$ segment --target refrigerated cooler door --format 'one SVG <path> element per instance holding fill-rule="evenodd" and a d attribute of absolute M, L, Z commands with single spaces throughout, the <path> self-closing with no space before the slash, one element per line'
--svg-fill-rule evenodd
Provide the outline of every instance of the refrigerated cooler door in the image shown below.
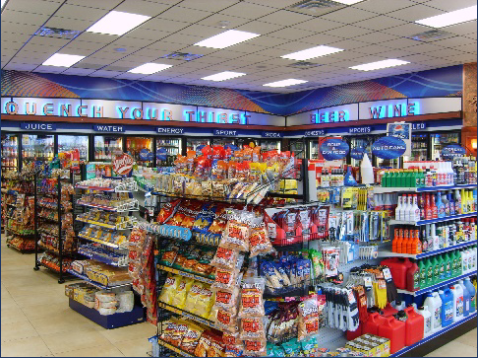
<path fill-rule="evenodd" d="M 306 155 L 306 151 L 305 142 L 301 140 L 290 139 L 290 143 L 289 145 L 290 151 L 294 153 L 296 158 L 300 159 L 304 159 Z"/>
<path fill-rule="evenodd" d="M 311 159 L 314 160 L 319 159 L 319 145 L 317 137 L 316 139 L 310 140 L 308 141 L 309 151 L 309 158 L 307 159 Z"/>
<path fill-rule="evenodd" d="M 114 152 L 123 152 L 123 137 L 105 136 L 101 136 L 99 135 L 94 137 L 94 146 L 95 150 L 94 155 L 94 161 L 112 161 L 112 156 Z"/>
<path fill-rule="evenodd" d="M 169 166 L 174 166 L 174 161 L 181 152 L 182 140 L 177 138 L 173 139 L 166 139 L 156 138 L 156 166 L 160 167 Z"/>
<path fill-rule="evenodd" d="M 211 142 L 209 139 L 193 138 L 188 138 L 186 143 L 187 145 L 187 150 L 196 151 L 199 146 L 206 146 L 211 144 Z"/>
<path fill-rule="evenodd" d="M 19 139 L 18 135 L 8 134 L 2 134 L 1 137 L 1 160 L 2 158 L 1 165 L 2 175 L 7 172 L 14 171 L 18 171 L 18 162 L 19 164 L 18 155 L 18 149 Z"/>
<path fill-rule="evenodd" d="M 262 140 L 260 141 L 261 151 L 263 152 L 275 150 L 281 151 L 281 141 L 279 140 Z"/>
<path fill-rule="evenodd" d="M 143 137 L 126 137 L 126 151 L 132 155 L 135 160 L 137 164 L 147 167 L 153 167 L 154 162 L 153 145 L 153 138 Z"/>
<path fill-rule="evenodd" d="M 238 138 L 235 142 L 236 145 L 241 149 L 243 149 L 244 145 L 247 145 L 253 148 L 259 145 L 259 140 L 251 138 Z M 233 144 L 235 143 L 230 143 Z"/>
<path fill-rule="evenodd" d="M 82 136 L 62 135 L 58 135 L 58 153 L 61 153 L 71 151 L 78 148 L 80 155 L 80 161 L 88 161 L 88 147 L 89 141 L 88 136 Z"/>
<path fill-rule="evenodd" d="M 460 144 L 460 138 L 461 132 L 450 132 L 448 133 L 439 133 L 430 135 L 431 143 L 431 154 L 432 160 L 437 160 L 441 159 L 441 152 L 443 148 L 449 145 L 454 144 Z"/>
<path fill-rule="evenodd" d="M 426 134 L 413 134 L 412 137 L 412 144 L 410 161 L 427 161 L 428 159 L 428 153 L 427 155 L 428 149 L 428 134 L 424 133 Z M 404 159 L 407 160 L 406 156 Z"/>
<path fill-rule="evenodd" d="M 22 137 L 22 167 L 36 161 L 39 162 L 45 162 L 54 159 L 54 135 L 27 135 L 23 134 Z"/>

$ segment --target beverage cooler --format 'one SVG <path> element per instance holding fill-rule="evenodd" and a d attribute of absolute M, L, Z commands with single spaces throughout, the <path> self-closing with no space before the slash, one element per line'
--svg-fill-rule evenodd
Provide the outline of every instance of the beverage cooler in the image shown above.
<path fill-rule="evenodd" d="M 261 139 L 260 141 L 261 151 L 264 152 L 275 150 L 281 151 L 281 140 L 265 139 Z"/>
<path fill-rule="evenodd" d="M 114 152 L 123 152 L 123 138 L 116 136 L 109 136 L 96 135 L 94 138 L 94 157 L 93 161 L 112 161 L 112 156 Z"/>
<path fill-rule="evenodd" d="M 459 145 L 461 142 L 461 131 L 454 131 L 452 132 L 447 132 L 430 134 L 430 140 L 431 160 L 437 160 L 441 159 L 441 150 L 448 145 L 457 144 Z"/>
<path fill-rule="evenodd" d="M 126 152 L 130 153 L 133 157 L 137 164 L 142 166 L 149 167 L 153 167 L 154 163 L 153 138 L 151 137 L 126 137 Z"/>
<path fill-rule="evenodd" d="M 315 139 L 309 139 L 307 140 L 308 154 L 308 159 L 315 160 L 319 159 L 319 147 L 318 138 L 313 138 Z"/>
<path fill-rule="evenodd" d="M 236 140 L 231 139 L 235 142 L 231 143 L 232 144 L 234 144 L 241 149 L 246 145 L 252 148 L 253 148 L 259 145 L 259 140 L 254 138 L 239 138 Z"/>
<path fill-rule="evenodd" d="M 181 154 L 182 148 L 182 139 L 178 138 L 167 139 L 165 138 L 156 138 L 156 167 L 173 166 L 174 164 L 174 160 L 177 158 L 178 154 Z"/>
<path fill-rule="evenodd" d="M 422 133 L 420 134 L 412 134 L 412 142 L 411 155 L 409 159 L 405 157 L 405 160 L 416 161 L 428 161 L 428 149 L 429 133 Z"/>
<path fill-rule="evenodd" d="M 80 155 L 80 161 L 89 161 L 88 155 L 89 145 L 89 137 L 86 135 L 58 135 L 58 153 L 61 153 L 71 151 L 78 148 Z"/>
<path fill-rule="evenodd" d="M 22 167 L 29 164 L 33 162 L 44 162 L 52 160 L 54 157 L 55 152 L 54 147 L 54 135 L 35 135 L 23 134 L 21 143 L 22 147 Z"/>
<path fill-rule="evenodd" d="M 1 134 L 1 155 L 2 159 L 1 166 L 2 173 L 13 171 L 18 171 L 19 162 L 18 155 L 19 135 L 13 134 Z"/>
<path fill-rule="evenodd" d="M 300 159 L 304 159 L 306 156 L 306 150 L 305 141 L 302 139 L 290 139 L 289 142 L 289 150 L 293 153 L 294 153 L 296 158 Z"/>
<path fill-rule="evenodd" d="M 198 147 L 203 146 L 211 145 L 211 141 L 210 139 L 200 138 L 190 137 L 192 138 L 188 138 L 186 143 L 187 147 L 187 150 L 196 151 Z"/>

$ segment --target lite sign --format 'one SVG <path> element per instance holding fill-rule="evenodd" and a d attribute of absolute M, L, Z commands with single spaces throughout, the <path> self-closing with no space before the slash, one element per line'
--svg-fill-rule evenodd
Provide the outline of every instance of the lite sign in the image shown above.
<path fill-rule="evenodd" d="M 143 102 L 133 102 L 101 100 L 58 99 L 39 98 L 2 98 L 2 106 L 1 113 L 11 115 L 27 115 L 73 117 L 106 118 L 136 120 L 161 121 L 179 121 L 224 124 L 248 124 L 253 121 L 256 113 L 236 110 L 180 105 Z M 276 117 L 271 115 L 271 119 Z M 262 116 L 265 114 L 256 114 Z"/>

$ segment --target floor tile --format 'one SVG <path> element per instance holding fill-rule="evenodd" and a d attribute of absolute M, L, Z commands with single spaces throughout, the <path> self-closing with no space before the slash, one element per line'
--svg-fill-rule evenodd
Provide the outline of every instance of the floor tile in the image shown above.
<path fill-rule="evenodd" d="M 1 312 L 1 323 L 3 324 L 28 321 L 27 317 L 26 316 L 20 308 L 9 308 L 3 309 L 2 307 Z"/>
<path fill-rule="evenodd" d="M 122 357 L 124 356 L 118 348 L 111 344 L 103 345 L 95 347 L 86 348 L 67 352 L 58 353 L 53 356 L 58 357 Z"/>
<path fill-rule="evenodd" d="M 38 336 L 38 332 L 35 329 L 30 322 L 26 321 L 21 321 L 23 322 L 1 323 L 1 340 L 3 345 L 3 342 L 29 338 L 32 337 Z"/>
<path fill-rule="evenodd" d="M 147 352 L 151 351 L 152 347 L 150 342 L 149 344 L 147 337 L 131 340 L 119 342 L 114 345 L 127 357 L 148 357 Z"/>
<path fill-rule="evenodd" d="M 43 335 L 55 333 L 74 332 L 78 334 L 84 331 L 99 331 L 104 329 L 100 326 L 79 314 L 70 310 L 66 315 L 55 315 L 54 317 L 50 317 L 35 319 L 30 319 L 31 323 L 35 329 Z"/>
<path fill-rule="evenodd" d="M 144 322 L 142 323 L 136 324 L 129 326 L 115 329 L 107 330 L 102 330 L 101 334 L 107 338 L 110 342 L 114 343 L 135 339 L 144 338 L 146 339 L 156 334 L 157 330 L 155 326 L 148 322 Z"/>
<path fill-rule="evenodd" d="M 89 329 L 81 330 L 81 335 L 76 331 L 72 331 L 64 332 L 61 334 L 56 333 L 46 334 L 41 333 L 41 337 L 47 346 L 53 354 L 88 348 L 93 348 L 99 346 L 103 346 L 111 343 L 96 330 Z"/>
<path fill-rule="evenodd" d="M 35 336 L 27 339 L 18 340 L 5 342 L 1 344 L 1 357 L 33 357 L 46 356 L 51 355 L 51 351 L 48 348 L 44 342 L 39 336 Z"/>
<path fill-rule="evenodd" d="M 44 293 L 36 295 L 24 296 L 14 296 L 14 299 L 20 308 L 25 307 L 32 307 L 44 305 L 49 304 L 57 305 L 58 308 L 64 307 L 68 307 L 68 298 L 63 294 L 62 296 L 61 292 L 53 292 L 51 293 Z"/>
<path fill-rule="evenodd" d="M 452 341 L 443 346 L 427 355 L 427 357 L 454 357 L 458 356 L 463 357 L 477 357 L 477 350 L 475 347 L 455 341 Z"/>
<path fill-rule="evenodd" d="M 477 348 L 478 347 L 477 342 L 477 330 L 476 328 L 472 330 L 471 330 L 455 340 L 455 341 L 466 344 L 473 347 Z"/>

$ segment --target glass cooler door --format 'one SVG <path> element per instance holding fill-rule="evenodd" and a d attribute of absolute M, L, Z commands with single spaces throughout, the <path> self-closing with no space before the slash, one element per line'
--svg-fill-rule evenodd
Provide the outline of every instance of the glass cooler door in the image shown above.
<path fill-rule="evenodd" d="M 174 165 L 174 161 L 181 152 L 182 140 L 178 138 L 168 139 L 160 138 L 156 138 L 156 167 L 172 166 Z"/>
<path fill-rule="evenodd" d="M 107 136 L 103 136 L 99 135 L 94 137 L 94 146 L 95 150 L 94 155 L 94 161 L 112 161 L 112 154 L 115 152 L 123 152 L 123 137 Z"/>
<path fill-rule="evenodd" d="M 424 161 L 428 160 L 428 134 L 424 133 L 425 134 L 413 134 L 412 137 L 412 145 L 410 161 Z"/>
<path fill-rule="evenodd" d="M 51 161 L 54 157 L 54 135 L 25 135 L 25 133 L 22 137 L 22 166 L 27 165 L 35 161 L 42 162 Z"/>
<path fill-rule="evenodd" d="M 1 134 L 1 158 L 2 160 L 1 165 L 2 175 L 7 172 L 14 171 L 14 172 L 18 171 L 18 152 L 19 136 L 11 134 Z"/>
<path fill-rule="evenodd" d="M 309 152 L 309 158 L 307 159 L 319 159 L 319 147 L 318 138 L 314 138 L 316 139 L 310 139 L 308 140 Z"/>
<path fill-rule="evenodd" d="M 199 138 L 188 138 L 186 143 L 187 145 L 187 150 L 196 151 L 199 146 L 206 146 L 211 144 L 211 142 L 209 139 Z"/>
<path fill-rule="evenodd" d="M 306 155 L 305 152 L 305 144 L 303 140 L 290 139 L 290 145 L 289 143 L 290 151 L 294 153 L 296 158 L 300 159 L 304 159 Z"/>
<path fill-rule="evenodd" d="M 216 138 L 212 139 L 212 143 L 211 146 L 224 146 L 228 144 L 231 145 L 237 145 L 236 140 L 233 138 Z"/>
<path fill-rule="evenodd" d="M 71 151 L 78 148 L 80 155 L 80 161 L 88 161 L 88 148 L 89 140 L 88 136 L 58 135 L 58 153 L 61 153 Z"/>
<path fill-rule="evenodd" d="M 460 144 L 460 132 L 450 132 L 446 133 L 439 133 L 430 135 L 431 143 L 431 160 L 437 160 L 441 159 L 441 150 L 445 147 L 452 144 Z"/>
<path fill-rule="evenodd" d="M 262 152 L 273 151 L 271 150 L 276 150 L 280 151 L 281 149 L 281 141 L 279 140 L 261 140 L 260 142 L 261 150 Z"/>
<path fill-rule="evenodd" d="M 138 165 L 149 167 L 154 167 L 153 138 L 143 137 L 126 137 L 126 151 L 130 153 L 133 157 Z"/>

